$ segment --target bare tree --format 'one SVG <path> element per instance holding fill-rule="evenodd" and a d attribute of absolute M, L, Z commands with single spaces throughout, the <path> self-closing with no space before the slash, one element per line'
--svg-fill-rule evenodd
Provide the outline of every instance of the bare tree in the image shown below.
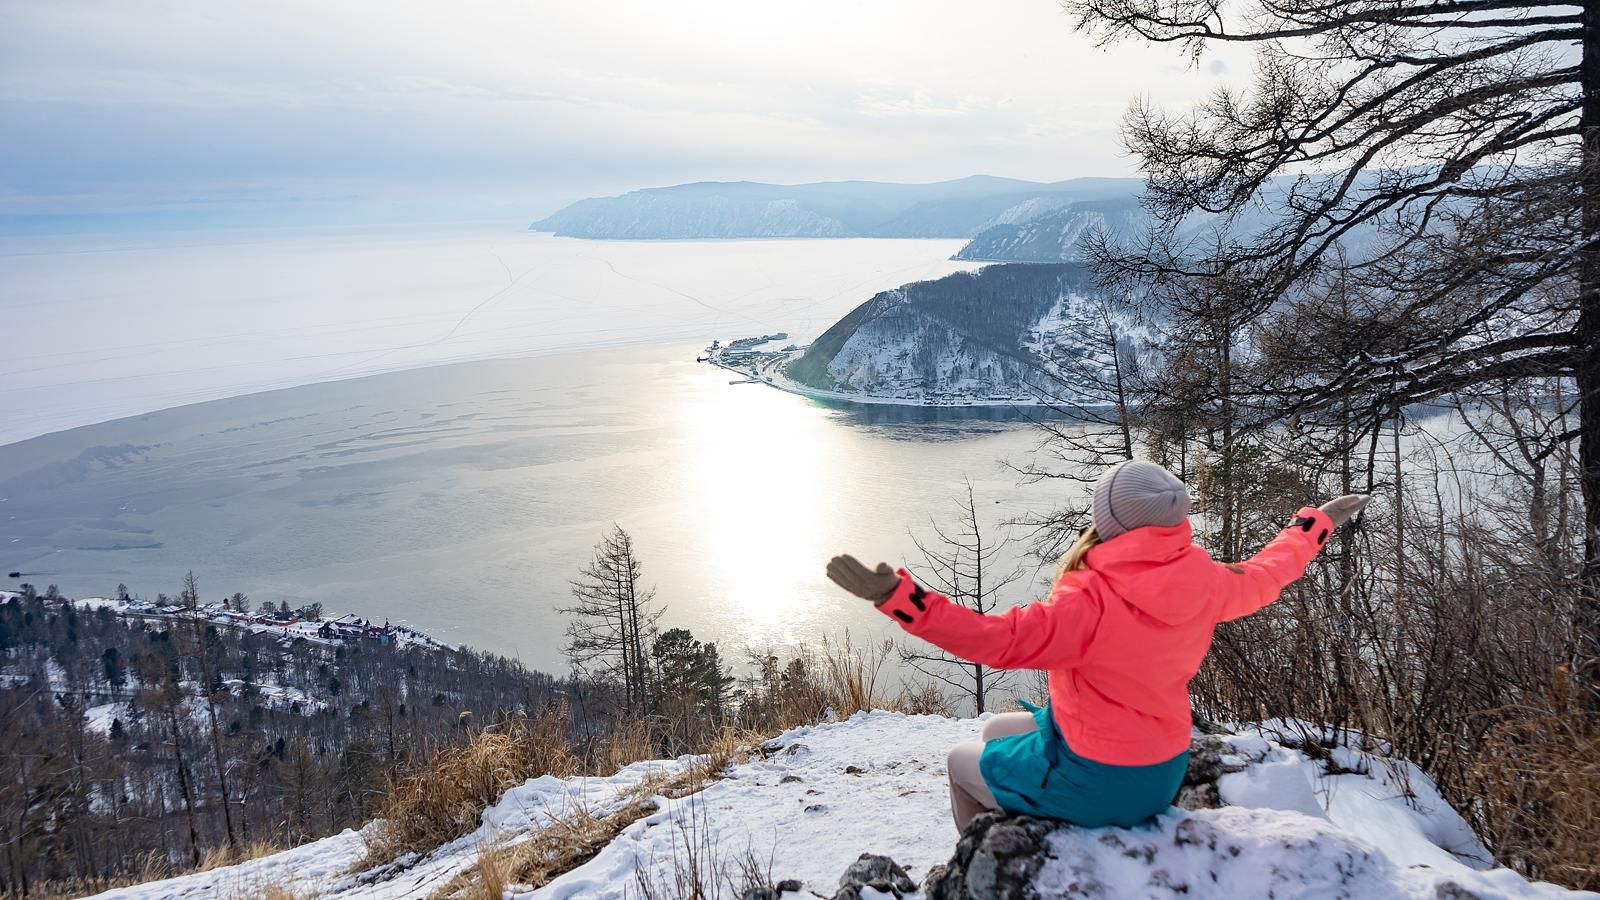
<path fill-rule="evenodd" d="M 596 680 L 621 686 L 624 708 L 633 715 L 647 714 L 650 705 L 648 643 L 662 611 L 654 606 L 654 591 L 641 586 L 642 567 L 631 538 L 620 526 L 614 525 L 595 546 L 593 559 L 570 585 L 577 604 L 560 610 L 573 618 L 568 626 L 565 652 L 575 670 Z"/>
<path fill-rule="evenodd" d="M 214 645 L 218 643 L 214 628 L 209 628 L 201 611 L 197 578 L 191 569 L 184 577 L 179 599 L 189 622 L 189 650 L 197 661 L 199 672 L 198 692 L 206 703 L 209 742 L 215 767 L 227 843 L 230 852 L 238 852 L 238 842 L 234 827 L 231 808 L 232 800 L 228 783 L 228 768 L 223 748 L 217 710 L 216 695 L 221 686 L 216 683 L 220 680 L 214 660 Z"/>
<path fill-rule="evenodd" d="M 917 573 L 924 583 L 977 613 L 991 614 L 1001 607 L 1001 592 L 1024 576 L 1022 568 L 1007 563 L 1008 548 L 1014 543 L 1009 533 L 992 539 L 981 524 L 972 483 L 966 480 L 964 496 L 959 500 L 959 513 L 952 528 L 933 523 L 934 543 L 913 536 L 926 564 Z M 971 698 L 978 714 L 985 712 L 987 692 L 1007 683 L 1009 672 L 998 672 L 983 664 L 971 662 L 933 648 L 902 646 L 900 656 L 907 665 Z"/>
<path fill-rule="evenodd" d="M 185 815 L 190 859 L 193 866 L 198 867 L 201 860 L 200 841 L 195 812 L 196 801 L 185 743 L 186 722 L 183 707 L 184 696 L 179 658 L 168 646 L 162 652 L 149 654 L 144 658 L 140 678 L 141 688 L 139 704 L 151 713 L 160 716 L 173 751 L 174 768 Z"/>
<path fill-rule="evenodd" d="M 1405 405 L 1509 378 L 1555 377 L 1576 385 L 1576 428 L 1586 515 L 1584 576 L 1590 589 L 1584 628 L 1600 652 L 1600 17 L 1578 0 L 1256 0 L 1227 5 L 1211 0 L 1064 0 L 1081 27 L 1109 41 L 1126 38 L 1178 44 L 1196 61 L 1210 44 L 1244 42 L 1256 46 L 1259 71 L 1248 94 L 1222 91 L 1192 114 L 1173 116 L 1141 101 L 1129 112 L 1124 136 L 1149 177 L 1146 201 L 1158 224 L 1136 244 L 1093 249 L 1103 275 L 1162 290 L 1191 276 L 1228 278 L 1248 301 L 1238 325 L 1273 319 L 1329 266 L 1343 266 L 1351 279 L 1380 290 L 1391 313 L 1345 324 L 1386 352 L 1351 354 L 1324 378 L 1285 370 L 1257 387 L 1256 418 L 1276 422 L 1352 405 L 1387 410 L 1391 420 Z M 1329 332 L 1297 332 L 1301 351 L 1318 353 Z M 1209 223 L 1216 246 L 1195 241 L 1197 222 Z"/>

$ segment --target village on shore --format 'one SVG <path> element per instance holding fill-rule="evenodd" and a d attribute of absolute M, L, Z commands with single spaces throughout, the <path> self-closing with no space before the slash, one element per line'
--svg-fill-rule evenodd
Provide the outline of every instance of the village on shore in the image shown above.
<path fill-rule="evenodd" d="M 237 594 L 227 600 L 210 602 L 191 607 L 171 602 L 165 594 L 153 602 L 121 591 L 118 597 L 90 597 L 73 599 L 47 593 L 42 598 L 82 610 L 109 609 L 115 614 L 133 618 L 182 621 L 199 619 L 211 625 L 236 628 L 255 634 L 276 636 L 284 646 L 303 641 L 315 645 L 337 647 L 359 640 L 373 641 L 383 646 L 419 646 L 436 649 L 452 650 L 457 648 L 404 624 L 378 623 L 354 614 L 345 614 L 329 619 L 322 615 L 320 602 L 291 609 L 286 602 L 275 606 L 264 602 L 254 613 L 243 608 L 244 595 Z M 0 590 L 0 603 L 22 597 L 24 593 Z"/>

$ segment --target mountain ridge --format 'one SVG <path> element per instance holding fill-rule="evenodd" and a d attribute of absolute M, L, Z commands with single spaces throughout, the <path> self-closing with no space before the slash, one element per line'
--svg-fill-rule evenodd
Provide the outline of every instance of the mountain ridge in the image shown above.
<path fill-rule="evenodd" d="M 784 185 L 750 181 L 705 181 L 635 190 L 618 196 L 582 199 L 531 224 L 530 230 L 578 238 L 636 240 L 831 237 L 934 238 L 966 238 L 976 234 L 991 224 L 1014 220 L 1027 209 L 1048 210 L 1070 202 L 1134 196 L 1143 184 L 1139 179 L 1088 177 L 1046 183 L 984 175 L 922 184 L 855 180 Z"/>

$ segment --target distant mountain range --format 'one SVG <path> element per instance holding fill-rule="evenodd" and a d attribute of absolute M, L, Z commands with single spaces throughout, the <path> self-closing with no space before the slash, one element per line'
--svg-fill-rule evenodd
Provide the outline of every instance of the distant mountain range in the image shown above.
<path fill-rule="evenodd" d="M 778 185 L 749 182 L 705 182 L 633 191 L 621 196 L 581 200 L 531 225 L 532 230 L 590 239 L 877 238 L 971 238 L 992 229 L 1012 227 L 1082 203 L 1108 202 L 1117 207 L 1132 203 L 1143 185 L 1140 179 L 1084 178 L 1048 183 L 982 176 L 924 185 L 857 181 Z"/>
<path fill-rule="evenodd" d="M 983 261 L 1044 263 L 1084 261 L 1085 238 L 1102 231 L 1116 239 L 1136 244 L 1152 221 L 1139 200 L 1145 183 L 1140 179 L 1084 178 L 1048 183 L 984 176 L 971 177 L 926 185 L 857 181 L 778 185 L 749 182 L 706 182 L 633 191 L 621 196 L 581 200 L 533 224 L 530 229 L 586 239 L 897 238 L 969 238 L 954 258 Z M 1268 225 L 1285 203 L 1291 179 L 1267 185 L 1258 201 L 1230 217 L 1228 233 L 1242 239 Z M 1220 219 L 1210 213 L 1196 213 L 1179 226 L 1177 237 L 1205 240 Z M 1355 246 L 1372 238 L 1370 227 L 1345 236 L 1346 245 Z M 1370 173 L 1365 180 L 1374 181 L 1384 173 Z"/>

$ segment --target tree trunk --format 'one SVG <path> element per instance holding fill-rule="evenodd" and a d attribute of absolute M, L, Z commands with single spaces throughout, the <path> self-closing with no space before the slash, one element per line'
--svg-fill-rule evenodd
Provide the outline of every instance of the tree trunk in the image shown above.
<path fill-rule="evenodd" d="M 649 682 L 648 662 L 640 618 L 640 599 L 638 595 L 638 577 L 630 547 L 626 558 L 628 581 L 626 586 L 627 612 L 629 623 L 630 645 L 634 668 L 634 679 L 636 686 L 636 712 L 643 715 L 650 714 L 651 700 Z"/>
<path fill-rule="evenodd" d="M 1134 459 L 1131 426 L 1125 381 L 1120 350 L 1120 337 L 1108 311 L 1103 309 L 1110 337 L 1110 346 L 1112 357 L 1117 411 L 1122 441 L 1123 458 L 1129 460 Z"/>
<path fill-rule="evenodd" d="M 1403 616 L 1405 611 L 1407 583 L 1406 579 L 1407 569 L 1406 551 L 1404 477 L 1401 439 L 1402 435 L 1403 410 L 1396 409 L 1393 423 L 1392 442 L 1394 468 L 1395 542 L 1396 589 L 1394 598 Z"/>
<path fill-rule="evenodd" d="M 1587 588 L 1582 629 L 1588 657 L 1600 657 L 1600 248 L 1595 242 L 1600 239 L 1600 5 L 1585 3 L 1583 17 L 1583 52 L 1580 75 L 1583 90 L 1581 188 L 1583 196 L 1582 235 L 1585 242 L 1580 265 L 1580 315 L 1577 330 L 1577 345 L 1582 356 L 1577 366 L 1576 384 L 1580 397 L 1580 476 L 1585 504 L 1584 579 Z"/>
<path fill-rule="evenodd" d="M 168 707 L 168 721 L 173 737 L 177 776 L 186 816 L 191 857 L 194 868 L 198 869 L 201 863 L 192 791 L 190 787 L 186 762 L 184 758 L 177 703 L 175 699 Z"/>
<path fill-rule="evenodd" d="M 231 801 L 224 757 L 216 713 L 215 700 L 209 696 L 209 686 L 204 689 L 208 692 L 207 703 L 209 722 L 210 738 L 217 775 L 220 797 L 224 820 L 226 840 L 230 851 L 237 853 L 239 847 L 232 820 Z"/>
<path fill-rule="evenodd" d="M 1232 560 L 1240 558 L 1236 529 L 1236 494 L 1235 479 L 1237 464 L 1234 445 L 1234 411 L 1231 393 L 1231 344 L 1233 339 L 1231 316 L 1227 316 L 1221 324 L 1218 360 L 1218 385 L 1222 433 L 1222 471 L 1224 475 L 1221 547 L 1223 559 Z"/>

